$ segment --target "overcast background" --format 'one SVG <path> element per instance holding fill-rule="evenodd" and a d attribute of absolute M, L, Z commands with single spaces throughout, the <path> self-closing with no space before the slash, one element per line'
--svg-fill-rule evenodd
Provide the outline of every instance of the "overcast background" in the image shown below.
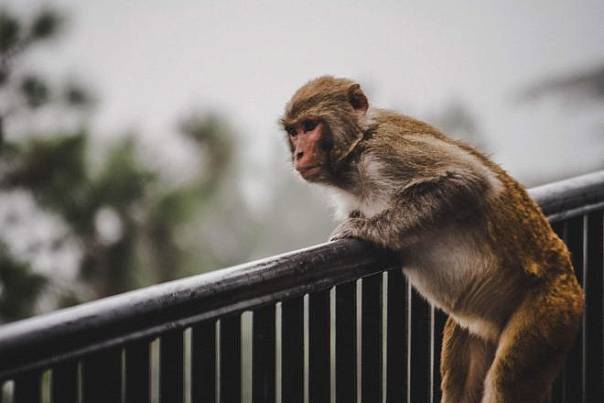
<path fill-rule="evenodd" d="M 437 1 L 231 1 L 155 0 L 53 1 L 13 0 L 8 3 L 24 11 L 38 4 L 60 5 L 70 15 L 71 28 L 58 47 L 39 53 L 32 63 L 41 63 L 49 72 L 86 74 L 103 100 L 93 122 L 103 133 L 117 133 L 134 125 L 142 130 L 150 144 L 160 144 L 167 167 L 178 171 L 181 151 L 171 137 L 175 115 L 189 107 L 218 109 L 226 115 L 241 134 L 248 159 L 259 161 L 274 149 L 266 145 L 279 137 L 276 122 L 286 100 L 298 86 L 317 75 L 330 74 L 359 80 L 370 95 L 371 104 L 426 118 L 451 102 L 462 102 L 476 118 L 494 159 L 519 178 L 531 182 L 562 173 L 586 172 L 603 159 L 603 147 L 591 147 L 593 132 L 602 126 L 602 113 L 586 108 L 578 108 L 557 99 L 517 102 L 524 88 L 554 76 L 587 69 L 604 62 L 604 1 L 503 1 L 457 2 Z"/>

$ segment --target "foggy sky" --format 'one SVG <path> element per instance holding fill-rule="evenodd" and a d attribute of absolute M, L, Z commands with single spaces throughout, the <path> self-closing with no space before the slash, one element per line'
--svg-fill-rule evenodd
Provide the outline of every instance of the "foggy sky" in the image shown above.
<path fill-rule="evenodd" d="M 527 181 L 546 176 L 555 176 L 554 171 L 585 172 L 603 159 L 604 150 L 594 146 L 597 130 L 602 133 L 603 114 L 595 109 L 575 108 L 554 99 L 518 105 L 516 97 L 523 88 L 540 80 L 604 63 L 604 1 L 584 1 L 292 1 L 257 1 L 63 0 L 59 1 L 9 0 L 8 4 L 25 13 L 41 3 L 61 6 L 69 15 L 70 26 L 61 42 L 40 51 L 31 60 L 31 66 L 59 76 L 75 75 L 92 84 L 101 102 L 94 120 L 94 131 L 113 136 L 132 128 L 144 133 L 148 151 L 173 171 L 183 170 L 186 150 L 174 140 L 175 121 L 187 111 L 208 108 L 221 111 L 243 137 L 247 162 L 261 167 L 268 156 L 269 144 L 280 137 L 276 123 L 286 100 L 303 82 L 325 73 L 359 80 L 369 94 L 371 104 L 424 118 L 455 100 L 463 102 L 477 119 L 494 159 L 515 175 Z"/>

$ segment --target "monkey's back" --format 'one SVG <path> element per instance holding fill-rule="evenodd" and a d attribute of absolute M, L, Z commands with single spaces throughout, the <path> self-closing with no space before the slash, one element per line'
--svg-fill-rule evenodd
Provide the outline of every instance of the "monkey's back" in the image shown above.
<path fill-rule="evenodd" d="M 401 150 L 413 146 L 413 136 L 422 136 L 431 137 L 451 147 L 447 159 L 443 162 L 443 157 L 430 155 L 430 150 L 413 150 L 414 158 L 423 162 L 411 161 L 413 166 L 406 176 L 412 177 L 436 175 L 443 166 L 464 165 L 459 156 L 467 155 L 477 160 L 489 171 L 499 184 L 490 183 L 481 197 L 488 198 L 488 203 L 480 203 L 484 210 L 477 209 L 474 211 L 482 216 L 481 224 L 486 227 L 489 240 L 494 248 L 502 251 L 499 257 L 504 265 L 518 267 L 517 263 L 532 260 L 549 263 L 545 265 L 531 265 L 522 268 L 530 275 L 540 277 L 550 270 L 572 271 L 569 251 L 564 243 L 553 230 L 537 203 L 531 199 L 525 188 L 496 163 L 475 148 L 461 141 L 453 139 L 427 123 L 391 111 L 379 110 L 376 120 L 380 132 L 385 137 L 375 142 L 371 147 L 386 147 L 393 148 L 392 144 L 401 144 Z M 425 148 L 425 144 L 418 144 L 416 149 Z M 391 173 L 400 176 L 401 170 Z M 459 150 L 460 154 L 451 150 Z M 439 151 L 447 149 L 441 147 Z"/>
<path fill-rule="evenodd" d="M 458 206 L 432 228 L 409 251 L 402 251 L 405 271 L 411 283 L 428 299 L 463 323 L 491 338 L 514 309 L 533 288 L 562 281 L 569 301 L 577 301 L 583 298 L 574 274 L 568 249 L 553 230 L 538 206 L 519 183 L 494 162 L 474 148 L 462 142 L 452 139 L 426 123 L 390 111 L 380 111 L 376 118 L 376 131 L 381 137 L 368 141 L 369 154 L 374 147 L 379 155 L 398 155 L 398 160 L 385 161 L 382 174 L 393 183 L 398 177 L 402 189 L 416 182 L 448 174 L 452 170 L 458 175 L 484 182 L 480 192 L 471 193 L 469 197 L 477 199 L 465 206 Z M 508 303 L 504 306 L 488 303 L 492 300 L 506 299 Z"/>

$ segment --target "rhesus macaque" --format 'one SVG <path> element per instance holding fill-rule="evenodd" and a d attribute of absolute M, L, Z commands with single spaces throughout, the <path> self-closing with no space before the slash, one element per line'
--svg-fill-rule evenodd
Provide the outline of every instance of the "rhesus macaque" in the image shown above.
<path fill-rule="evenodd" d="M 575 277 L 567 248 L 552 230 L 544 215 L 522 187 L 496 164 L 470 146 L 450 138 L 428 124 L 391 111 L 371 108 L 359 84 L 349 80 L 325 76 L 310 81 L 297 91 L 287 105 L 282 123 L 287 135 L 294 167 L 306 181 L 325 185 L 333 191 L 339 211 L 347 217 L 336 229 L 331 239 L 359 238 L 395 251 L 401 258 L 404 272 L 411 283 L 426 299 L 449 315 L 444 334 L 441 365 L 443 402 L 536 403 L 549 401 L 552 385 L 576 336 L 584 304 L 583 293 Z"/>

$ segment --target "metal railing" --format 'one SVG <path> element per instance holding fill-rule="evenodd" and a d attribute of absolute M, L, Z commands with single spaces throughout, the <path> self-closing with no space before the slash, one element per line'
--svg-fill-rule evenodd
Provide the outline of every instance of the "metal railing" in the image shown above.
<path fill-rule="evenodd" d="M 0 327 L 0 399 L 3 403 L 188 402 L 312 402 L 438 402 L 440 398 L 439 358 L 444 315 L 427 305 L 405 280 L 393 257 L 361 241 L 345 240 L 313 247 L 238 266 L 142 289 Z M 586 308 L 580 337 L 555 388 L 554 402 L 604 402 L 603 341 L 604 171 L 535 188 L 530 191 L 572 251 L 577 276 L 586 291 Z"/>

